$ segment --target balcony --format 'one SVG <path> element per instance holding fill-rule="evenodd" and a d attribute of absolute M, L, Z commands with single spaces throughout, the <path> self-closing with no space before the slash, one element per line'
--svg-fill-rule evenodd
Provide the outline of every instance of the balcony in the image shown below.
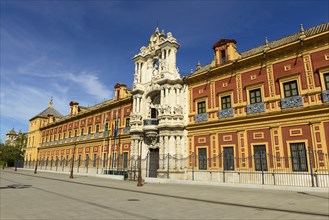
<path fill-rule="evenodd" d="M 218 111 L 218 118 L 226 118 L 233 117 L 233 108 L 226 108 L 228 109 L 223 109 Z"/>
<path fill-rule="evenodd" d="M 158 128 L 159 120 L 157 119 L 144 119 L 143 122 L 143 126 L 144 124 L 143 128 L 144 132 L 157 132 Z"/>
<path fill-rule="evenodd" d="M 130 127 L 124 127 L 123 130 L 124 135 L 125 134 L 130 132 Z"/>
<path fill-rule="evenodd" d="M 97 133 L 94 133 L 94 138 L 98 138 L 99 136 L 99 132 L 95 132 Z"/>
<path fill-rule="evenodd" d="M 108 137 L 109 133 L 109 131 L 107 130 L 103 132 L 103 137 Z"/>
<path fill-rule="evenodd" d="M 143 122 L 144 127 L 145 126 L 154 125 L 158 125 L 159 122 L 158 119 L 144 119 Z"/>
<path fill-rule="evenodd" d="M 324 90 L 326 91 L 322 91 L 322 98 L 323 102 L 329 102 L 329 90 Z"/>
<path fill-rule="evenodd" d="M 81 141 L 85 138 L 84 137 L 82 134 L 81 136 L 79 136 L 78 140 Z"/>
<path fill-rule="evenodd" d="M 262 102 L 258 103 L 256 103 L 248 105 L 247 108 L 247 114 L 253 114 L 258 113 L 265 112 L 265 110 L 264 103 Z"/>
<path fill-rule="evenodd" d="M 86 139 L 90 139 L 91 138 L 91 134 L 87 134 Z"/>
<path fill-rule="evenodd" d="M 199 113 L 201 114 L 197 114 L 194 116 L 194 120 L 197 124 L 199 122 L 203 122 L 208 121 L 208 113 Z"/>
<path fill-rule="evenodd" d="M 294 96 L 290 97 L 281 99 L 281 107 L 282 109 L 291 108 L 302 106 L 303 106 L 302 97 L 303 96 Z"/>

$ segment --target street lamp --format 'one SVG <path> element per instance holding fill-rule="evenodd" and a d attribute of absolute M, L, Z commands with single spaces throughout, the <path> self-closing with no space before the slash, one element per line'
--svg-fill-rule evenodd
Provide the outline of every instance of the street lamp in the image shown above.
<path fill-rule="evenodd" d="M 34 174 L 37 174 L 38 161 L 39 147 L 37 150 L 37 156 L 35 168 Z"/>
<path fill-rule="evenodd" d="M 76 143 L 74 143 L 73 153 L 72 158 L 71 165 L 70 178 L 73 178 L 73 174 L 74 164 L 74 160 L 76 145 Z"/>
<path fill-rule="evenodd" d="M 140 141 L 139 151 L 140 149 L 139 156 L 139 164 L 138 173 L 137 186 L 141 187 L 142 186 L 143 186 L 142 182 L 141 169 L 141 163 L 142 147 L 142 141 Z"/>

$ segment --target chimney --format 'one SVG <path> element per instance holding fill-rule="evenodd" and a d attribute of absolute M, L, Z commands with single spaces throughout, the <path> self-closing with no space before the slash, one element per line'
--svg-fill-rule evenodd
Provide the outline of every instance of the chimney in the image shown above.
<path fill-rule="evenodd" d="M 232 39 L 220 39 L 219 41 L 214 44 L 213 49 L 215 53 L 215 57 L 214 57 L 216 65 L 223 65 L 227 63 L 231 62 L 240 58 L 241 57 L 237 50 L 236 44 L 237 44 L 236 40 Z"/>
<path fill-rule="evenodd" d="M 69 105 L 70 105 L 70 115 L 74 115 L 78 114 L 79 110 L 79 103 L 74 101 L 71 101 Z"/>
<path fill-rule="evenodd" d="M 50 124 L 54 122 L 54 116 L 50 114 L 47 115 L 48 119 L 48 124 Z"/>

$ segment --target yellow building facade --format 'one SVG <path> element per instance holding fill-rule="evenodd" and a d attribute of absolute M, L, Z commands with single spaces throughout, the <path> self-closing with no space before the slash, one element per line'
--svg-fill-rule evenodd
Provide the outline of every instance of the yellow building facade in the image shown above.
<path fill-rule="evenodd" d="M 28 149 L 26 152 L 26 163 L 33 164 L 38 161 L 39 168 L 68 171 L 71 167 L 71 161 L 74 160 L 75 169 L 84 169 L 87 173 L 86 168 L 89 167 L 89 173 L 96 172 L 100 172 L 111 167 L 119 168 L 127 168 L 128 164 L 130 148 L 129 123 L 129 117 L 131 109 L 131 105 L 130 90 L 123 84 L 117 84 L 115 87 L 115 95 L 113 99 L 88 108 L 79 106 L 79 103 L 74 101 L 70 102 L 70 114 L 62 117 L 54 117 L 55 115 L 49 113 L 49 108 L 45 110 L 47 112 L 47 117 L 41 117 L 40 114 L 30 120 L 29 137 Z M 113 134 L 117 124 L 117 134 Z M 52 113 L 55 110 L 51 109 Z"/>

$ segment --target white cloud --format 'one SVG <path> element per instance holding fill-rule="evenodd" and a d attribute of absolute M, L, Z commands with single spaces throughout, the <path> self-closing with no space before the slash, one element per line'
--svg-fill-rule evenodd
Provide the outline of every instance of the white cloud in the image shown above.
<path fill-rule="evenodd" d="M 71 73 L 65 74 L 65 78 L 76 83 L 77 85 L 82 87 L 85 91 L 87 93 L 94 96 L 98 100 L 109 99 L 107 98 L 112 97 L 113 93 L 111 90 L 107 89 L 105 85 L 101 82 L 97 74 L 89 72 L 83 72 L 79 74 L 73 74 Z"/>

